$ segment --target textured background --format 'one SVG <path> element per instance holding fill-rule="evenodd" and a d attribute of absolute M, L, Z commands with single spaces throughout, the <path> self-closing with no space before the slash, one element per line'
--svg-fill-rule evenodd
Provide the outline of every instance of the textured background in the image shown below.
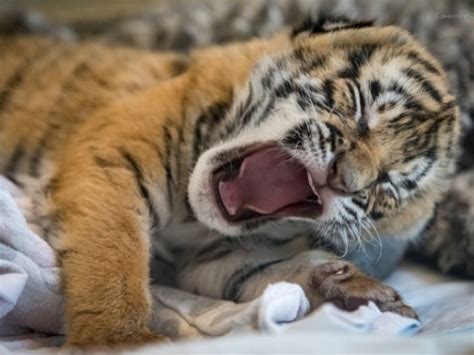
<path fill-rule="evenodd" d="M 449 76 L 452 89 L 460 104 L 464 127 L 463 150 L 459 168 L 463 173 L 456 175 L 449 195 L 438 207 L 438 215 L 422 247 L 425 257 L 439 259 L 438 266 L 442 269 L 456 272 L 466 266 L 474 276 L 474 72 L 474 1 L 468 0 L 306 0 L 74 0 L 0 0 L 0 33 L 32 33 L 58 37 L 72 41 L 84 39 L 154 50 L 161 49 L 187 51 L 191 48 L 270 34 L 285 26 L 297 24 L 309 16 L 317 17 L 321 13 L 332 13 L 363 19 L 375 19 L 377 23 L 398 25 L 410 31 L 441 61 Z"/>

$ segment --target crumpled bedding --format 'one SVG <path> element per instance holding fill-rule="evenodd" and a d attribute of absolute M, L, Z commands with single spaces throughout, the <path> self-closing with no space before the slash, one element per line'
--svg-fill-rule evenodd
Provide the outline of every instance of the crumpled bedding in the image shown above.
<path fill-rule="evenodd" d="M 474 283 L 441 276 L 409 264 L 393 275 L 387 282 L 402 293 L 408 304 L 414 307 L 420 316 L 421 323 L 389 312 L 380 312 L 375 304 L 371 303 L 353 312 L 342 311 L 330 303 L 324 305 L 308 316 L 309 304 L 300 286 L 284 282 L 270 285 L 259 298 L 251 302 L 238 304 L 199 296 L 165 286 L 151 285 L 154 309 L 150 327 L 167 335 L 175 340 L 203 338 L 228 334 L 227 338 L 233 338 L 257 331 L 269 334 L 265 339 L 272 343 L 273 334 L 293 339 L 295 335 L 309 332 L 313 335 L 343 336 L 369 334 L 379 337 L 420 334 L 434 335 L 459 333 L 464 343 L 474 345 Z M 51 247 L 30 229 L 20 209 L 28 205 L 27 197 L 12 183 L 0 176 L 0 352 L 34 349 L 52 351 L 63 342 L 63 299 L 60 291 L 59 272 Z M 190 343 L 178 343 L 159 348 L 153 345 L 152 350 L 183 351 Z M 199 342 L 202 352 L 211 352 L 216 342 Z M 211 348 L 203 350 L 202 344 L 210 344 Z"/>

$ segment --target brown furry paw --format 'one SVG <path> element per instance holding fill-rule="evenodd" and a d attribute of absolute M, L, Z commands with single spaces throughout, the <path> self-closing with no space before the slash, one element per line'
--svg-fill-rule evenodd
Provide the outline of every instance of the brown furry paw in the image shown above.
<path fill-rule="evenodd" d="M 333 303 L 340 308 L 351 311 L 356 310 L 359 306 L 368 304 L 369 301 L 373 301 L 381 311 L 390 311 L 408 317 L 418 319 L 414 310 L 410 307 L 404 304 L 400 296 L 395 290 L 379 281 L 366 275 L 361 272 L 351 263 L 344 261 L 332 261 L 323 264 L 315 268 L 311 277 L 310 284 L 311 289 L 317 293 L 323 301 L 328 301 Z"/>

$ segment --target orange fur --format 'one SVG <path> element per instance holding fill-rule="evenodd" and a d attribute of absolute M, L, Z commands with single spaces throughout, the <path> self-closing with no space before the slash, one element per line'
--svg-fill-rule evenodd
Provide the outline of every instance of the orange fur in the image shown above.
<path fill-rule="evenodd" d="M 7 174 L 13 169 L 18 182 L 24 174 L 44 178 L 44 190 L 49 200 L 47 216 L 59 241 L 57 248 L 64 275 L 68 337 L 68 344 L 75 345 L 147 341 L 155 338 L 147 328 L 150 309 L 148 260 L 150 251 L 148 236 L 151 217 L 136 180 L 137 176 L 153 192 L 165 191 L 169 178 L 162 166 L 168 158 L 170 167 L 181 179 L 173 181 L 174 201 L 185 194 L 191 159 L 189 147 L 195 121 L 211 104 L 230 101 L 234 92 L 244 84 L 253 66 L 261 57 L 301 47 L 305 56 L 316 56 L 332 50 L 343 52 L 361 42 L 385 43 L 403 40 L 404 36 L 397 28 L 361 30 L 354 38 L 352 32 L 339 36 L 339 46 L 334 48 L 331 35 L 314 39 L 303 35 L 292 44 L 285 33 L 266 40 L 257 40 L 197 51 L 189 57 L 164 53 L 158 54 L 86 44 L 67 44 L 36 38 L 1 38 L 0 44 L 0 173 Z M 374 141 L 361 143 L 362 148 L 354 159 L 368 162 L 375 169 L 366 171 L 352 182 L 357 190 L 374 179 L 376 168 L 394 158 L 386 153 L 395 150 Z M 384 226 L 387 231 L 415 221 L 441 195 L 433 195 L 424 202 L 407 209 Z M 311 74 L 322 77 L 337 69 L 337 65 L 319 68 Z M 419 49 L 415 43 L 405 37 L 407 47 Z M 166 151 L 180 152 L 180 159 Z M 165 226 L 169 217 L 160 224 Z M 347 169 L 353 169 L 348 161 Z"/>

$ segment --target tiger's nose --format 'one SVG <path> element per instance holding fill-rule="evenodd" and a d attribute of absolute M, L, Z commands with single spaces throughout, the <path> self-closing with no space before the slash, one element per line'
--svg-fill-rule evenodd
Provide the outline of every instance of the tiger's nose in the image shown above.
<path fill-rule="evenodd" d="M 376 161 L 373 155 L 367 147 L 360 146 L 355 149 L 342 155 L 334 161 L 328 177 L 328 185 L 335 190 L 345 193 L 354 193 L 363 189 L 372 184 L 378 178 L 378 171 Z"/>

